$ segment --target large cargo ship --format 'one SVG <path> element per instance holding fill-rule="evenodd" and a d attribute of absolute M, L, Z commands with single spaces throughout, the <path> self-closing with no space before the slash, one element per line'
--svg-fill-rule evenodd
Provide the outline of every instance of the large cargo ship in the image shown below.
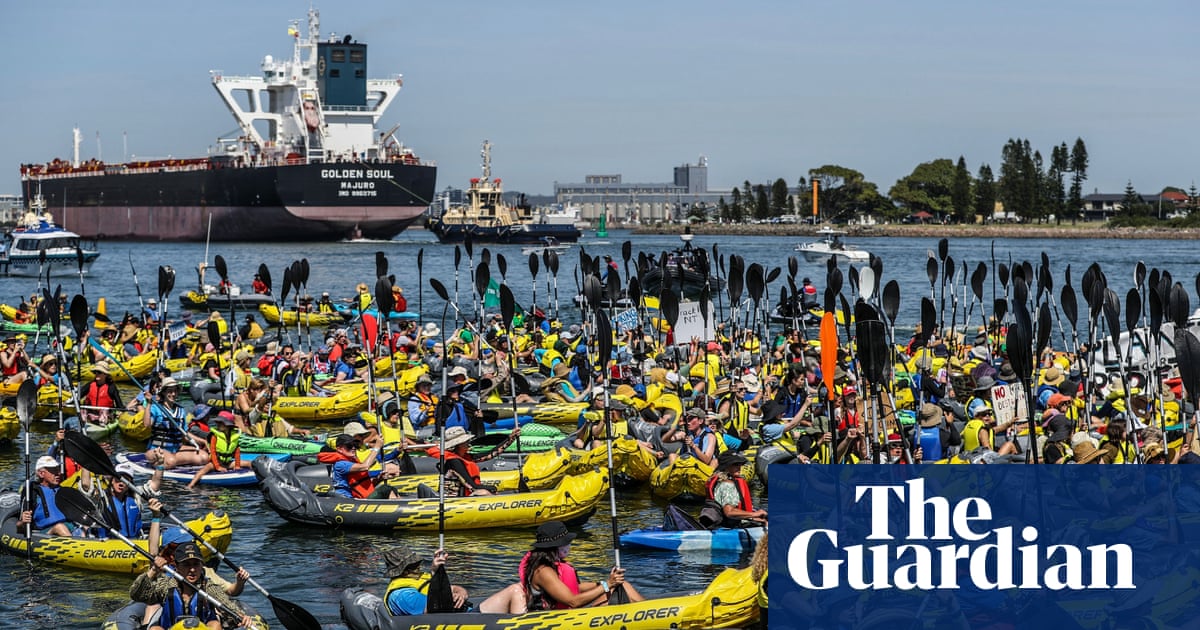
<path fill-rule="evenodd" d="M 294 21 L 289 32 L 295 43 L 291 60 L 264 59 L 259 76 L 227 76 L 213 71 L 210 81 L 238 123 L 239 136 L 219 139 L 214 153 L 202 158 L 151 160 L 115 164 L 79 160 L 79 131 L 75 131 L 75 159 L 21 166 L 22 185 L 27 199 L 38 187 L 57 223 L 87 238 L 108 239 L 194 241 L 206 239 L 230 241 L 307 241 L 352 238 L 391 239 L 419 218 L 433 200 L 437 166 L 419 158 L 393 135 L 397 127 L 379 133 L 377 123 L 403 87 L 400 75 L 384 80 L 366 78 L 367 46 L 348 37 L 320 41 L 318 11 L 310 9 L 305 34 Z"/>

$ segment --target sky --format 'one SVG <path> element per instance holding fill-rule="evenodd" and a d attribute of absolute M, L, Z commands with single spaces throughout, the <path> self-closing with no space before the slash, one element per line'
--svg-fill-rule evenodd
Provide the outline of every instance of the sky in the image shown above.
<path fill-rule="evenodd" d="M 1048 159 L 1052 146 L 1084 138 L 1091 160 L 1085 192 L 1122 193 L 1128 181 L 1145 194 L 1168 186 L 1189 187 L 1200 175 L 1196 152 L 1200 142 L 1200 3 L 1181 1 L 1138 3 L 1104 0 L 975 2 L 611 1 L 590 3 L 536 0 L 522 2 L 362 0 L 319 5 L 322 35 L 349 35 L 369 45 L 369 77 L 404 76 L 404 89 L 380 122 L 383 129 L 399 123 L 398 138 L 438 165 L 438 189 L 464 186 L 480 172 L 480 144 L 492 142 L 493 170 L 508 190 L 550 195 L 556 182 L 581 182 L 586 174 L 621 174 L 624 182 L 671 182 L 673 167 L 708 158 L 710 191 L 783 178 L 792 186 L 811 169 L 830 163 L 858 170 L 884 192 L 921 162 L 963 156 L 973 174 L 985 162 L 998 174 L 1002 147 L 1009 138 L 1025 138 Z M 305 18 L 309 3 L 212 0 L 203 3 L 62 1 L 5 3 L 0 11 L 0 44 L 7 54 L 1 91 L 0 193 L 19 193 L 19 164 L 71 157 L 71 127 L 83 132 L 82 158 L 198 157 L 237 126 L 210 83 L 209 70 L 241 75 L 258 73 L 263 56 L 291 57 L 290 20 Z"/>

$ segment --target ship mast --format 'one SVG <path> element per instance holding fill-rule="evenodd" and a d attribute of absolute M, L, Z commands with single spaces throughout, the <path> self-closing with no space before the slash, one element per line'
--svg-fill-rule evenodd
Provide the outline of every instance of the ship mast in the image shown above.
<path fill-rule="evenodd" d="M 490 151 L 491 145 L 489 141 L 485 140 L 482 145 L 481 156 L 483 159 L 482 168 L 483 176 L 482 178 L 485 183 L 490 181 L 491 174 L 490 163 Z"/>

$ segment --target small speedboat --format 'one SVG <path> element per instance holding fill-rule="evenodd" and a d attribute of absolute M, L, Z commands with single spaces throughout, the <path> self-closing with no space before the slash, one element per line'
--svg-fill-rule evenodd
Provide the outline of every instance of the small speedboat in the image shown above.
<path fill-rule="evenodd" d="M 806 260 L 811 263 L 822 263 L 832 258 L 836 258 L 840 261 L 859 262 L 868 262 L 870 255 L 867 251 L 854 248 L 846 245 L 842 239 L 844 232 L 835 230 L 828 227 L 824 227 L 816 233 L 820 240 L 800 244 L 795 247 L 795 251 L 801 252 Z"/>
<path fill-rule="evenodd" d="M 521 251 L 523 255 L 527 256 L 531 254 L 539 254 L 546 250 L 558 252 L 564 252 L 571 248 L 571 245 L 561 243 L 554 237 L 547 236 L 542 238 L 541 244 L 527 246 L 523 247 Z"/>
<path fill-rule="evenodd" d="M 0 275 L 36 277 L 48 273 L 53 276 L 67 276 L 87 273 L 100 254 L 94 245 L 84 245 L 79 235 L 55 224 L 53 218 L 47 211 L 44 197 L 39 193 L 31 200 L 29 210 L 15 229 L 5 237 L 0 253 Z"/>

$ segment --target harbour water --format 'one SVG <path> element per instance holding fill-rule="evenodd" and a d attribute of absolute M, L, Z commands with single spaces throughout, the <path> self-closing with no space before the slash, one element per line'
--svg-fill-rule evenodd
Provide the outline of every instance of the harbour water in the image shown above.
<path fill-rule="evenodd" d="M 378 592 L 386 585 L 380 553 L 389 545 L 407 544 L 429 555 L 437 544 L 437 534 L 370 534 L 301 528 L 289 525 L 263 505 L 258 491 L 205 489 L 192 493 L 168 486 L 166 503 L 183 516 L 220 508 L 232 517 L 235 535 L 228 556 L 246 566 L 272 593 L 305 606 L 328 627 L 340 627 L 336 600 L 344 587 L 359 585 Z M 310 263 L 309 294 L 328 291 L 336 298 L 350 296 L 357 281 L 372 282 L 376 250 L 385 252 L 413 311 L 419 307 L 416 254 L 424 248 L 423 278 L 437 277 L 454 293 L 454 247 L 437 244 L 425 231 L 412 231 L 391 242 L 312 244 L 221 244 L 210 249 L 210 258 L 219 253 L 227 261 L 232 281 L 247 289 L 260 262 L 269 265 L 278 294 L 284 266 L 304 256 Z M 1050 257 L 1056 299 L 1068 264 L 1076 287 L 1087 265 L 1099 261 L 1107 275 L 1110 287 L 1122 294 L 1133 284 L 1133 266 L 1138 260 L 1168 271 L 1192 293 L 1200 262 L 1190 241 L 1149 241 L 1021 239 L 999 240 L 964 239 L 951 242 L 950 255 L 972 271 L 978 262 L 1002 262 L 1030 260 L 1036 267 L 1043 251 Z M 0 554 L 0 627 L 94 628 L 125 601 L 130 577 L 29 565 L 24 559 Z M 144 298 L 156 293 L 157 266 L 173 265 L 179 274 L 168 307 L 178 315 L 178 294 L 195 286 L 195 267 L 204 257 L 204 244 L 101 243 L 102 254 L 85 280 L 88 299 L 106 298 L 110 318 L 137 309 L 138 297 L 129 264 L 135 264 Z M 469 586 L 474 595 L 484 595 L 514 580 L 517 561 L 532 538 L 532 530 L 446 534 L 453 581 Z M 924 267 L 929 251 L 937 252 L 937 239 L 895 238 L 861 238 L 850 243 L 878 254 L 884 262 L 884 282 L 896 278 L 901 288 L 900 326 L 912 326 L 919 318 L 920 297 L 931 293 Z M 631 581 L 649 593 L 703 586 L 723 566 L 743 563 L 748 559 L 622 551 L 622 560 Z M 785 269 L 797 239 L 781 237 L 698 237 L 694 246 L 742 255 L 747 261 Z M 606 507 L 583 527 L 571 555 L 586 580 L 612 563 L 611 530 Z M 618 495 L 618 520 L 621 530 L 660 523 L 663 506 L 644 489 Z M 613 230 L 604 244 L 581 242 L 591 256 L 610 254 L 622 269 L 621 242 L 631 239 L 634 249 L 654 253 L 680 245 L 677 236 L 631 236 Z M 493 255 L 491 274 L 499 279 L 496 253 L 507 257 L 509 284 L 521 304 L 531 303 L 532 286 L 526 258 L 517 246 L 489 246 Z M 571 308 L 577 252 L 574 248 L 560 256 L 559 299 L 564 319 L 578 319 L 578 311 Z M 0 489 L 16 488 L 25 469 L 20 448 L 0 452 Z M 0 302 L 15 302 L 35 289 L 34 280 L 0 278 Z M 469 313 L 472 289 L 466 252 L 459 270 L 459 305 Z M 429 288 L 423 290 L 426 322 L 441 318 L 443 304 Z M 825 268 L 800 261 L 800 274 L 824 289 Z M 34 452 L 43 451 L 54 428 L 48 424 L 35 428 Z M 545 307 L 547 270 L 539 264 L 537 303 Z M 271 606 L 249 588 L 243 598 L 266 613 Z M 71 295 L 79 291 L 78 278 L 61 278 L 64 293 Z M 990 274 L 984 286 L 990 311 L 992 278 Z M 475 246 L 476 265 L 484 245 Z M 114 438 L 114 449 L 123 449 L 120 438 Z M 981 324 L 978 306 L 972 324 Z"/>

